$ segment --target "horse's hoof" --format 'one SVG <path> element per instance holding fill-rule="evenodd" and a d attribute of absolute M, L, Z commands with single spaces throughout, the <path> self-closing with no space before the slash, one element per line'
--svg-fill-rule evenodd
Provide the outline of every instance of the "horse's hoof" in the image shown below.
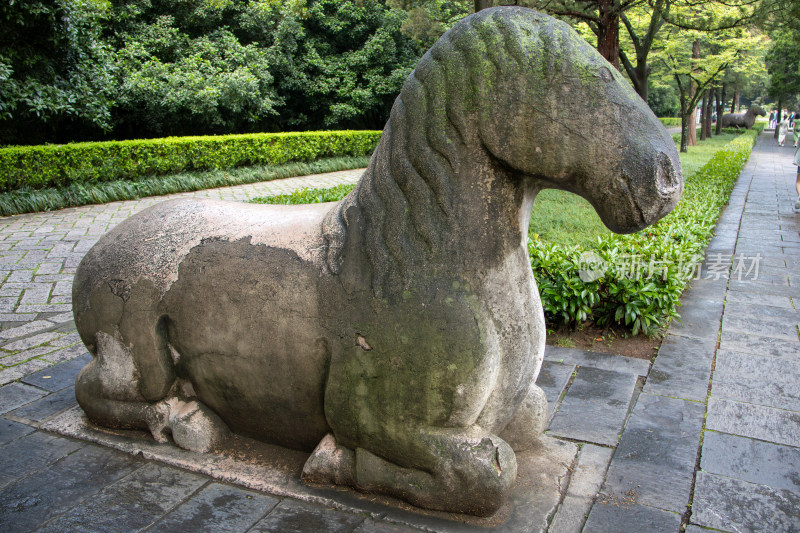
<path fill-rule="evenodd" d="M 515 452 L 531 449 L 537 443 L 539 438 L 545 430 L 548 416 L 548 406 L 546 396 L 541 388 L 533 384 L 530 388 L 526 397 L 509 423 L 502 431 L 499 436 L 508 443 Z"/>
<path fill-rule="evenodd" d="M 227 426 L 216 414 L 203 404 L 194 400 L 186 402 L 177 399 L 170 401 L 169 423 L 172 433 L 172 438 L 177 446 L 194 452 L 205 453 L 216 447 L 229 436 L 229 430 Z"/>
<path fill-rule="evenodd" d="M 320 442 L 304 465 L 301 479 L 306 482 L 322 484 L 332 484 L 354 486 L 354 476 L 355 453 L 349 449 L 338 445 L 333 435 L 328 433 Z"/>
<path fill-rule="evenodd" d="M 169 442 L 169 436 L 170 430 L 169 425 L 170 405 L 165 401 L 160 401 L 146 409 L 146 422 L 149 430 L 156 442 L 161 443 Z"/>

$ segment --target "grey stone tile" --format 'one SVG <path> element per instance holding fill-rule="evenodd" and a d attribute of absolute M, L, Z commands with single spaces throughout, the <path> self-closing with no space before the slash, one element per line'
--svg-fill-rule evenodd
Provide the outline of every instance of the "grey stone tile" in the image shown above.
<path fill-rule="evenodd" d="M 2 446 L 25 435 L 32 433 L 36 429 L 32 427 L 15 421 L 0 418 L 0 446 Z"/>
<path fill-rule="evenodd" d="M 778 358 L 800 359 L 800 341 L 790 341 L 757 335 L 726 331 L 723 330 L 720 336 L 720 349 L 760 355 L 766 355 Z"/>
<path fill-rule="evenodd" d="M 566 364 L 571 364 L 583 367 L 591 367 L 606 370 L 636 374 L 640 376 L 646 376 L 649 370 L 650 362 L 645 360 L 622 356 L 589 351 L 572 348 L 564 348 L 547 345 L 545 351 L 545 360 Z"/>
<path fill-rule="evenodd" d="M 784 318 L 769 317 L 761 318 L 755 312 L 749 316 L 733 315 L 726 314 L 723 320 L 722 330 L 725 332 L 738 332 L 748 334 L 754 334 L 763 337 L 777 338 L 792 341 L 798 341 L 798 319 L 788 320 Z"/>
<path fill-rule="evenodd" d="M 73 386 L 78 374 L 82 368 L 92 360 L 91 354 L 86 353 L 83 355 L 53 366 L 27 376 L 21 380 L 24 383 L 31 385 L 53 392 L 60 390 L 64 388 Z"/>
<path fill-rule="evenodd" d="M 682 298 L 682 306 L 679 310 L 680 321 L 673 321 L 669 330 L 672 334 L 690 337 L 716 339 L 719 331 L 723 308 L 722 299 L 714 299 Z"/>
<path fill-rule="evenodd" d="M 548 361 L 543 361 L 542 367 L 535 383 L 545 392 L 548 403 L 548 416 L 552 418 L 556 404 L 571 376 L 576 366 L 569 364 L 564 364 Z"/>
<path fill-rule="evenodd" d="M 0 338 L 5 339 L 13 339 L 13 338 L 26 336 L 49 328 L 53 326 L 53 323 L 45 320 L 35 320 L 24 325 L 15 327 L 0 331 Z"/>
<path fill-rule="evenodd" d="M 88 354 L 86 347 L 82 344 L 77 344 L 69 347 L 56 350 L 48 353 L 43 358 L 52 363 L 60 363 L 74 359 Z"/>
<path fill-rule="evenodd" d="M 639 503 L 682 514 L 688 501 L 699 447 L 705 409 L 701 403 L 658 396 L 643 393 L 639 397 L 621 439 L 606 476 L 603 493 L 608 498 L 621 500 L 633 490 Z"/>
<path fill-rule="evenodd" d="M 800 447 L 800 413 L 793 411 L 781 410 L 768 407 L 710 397 L 708 404 L 707 429 L 735 435 L 754 438 L 770 442 Z"/>
<path fill-rule="evenodd" d="M 13 351 L 26 350 L 33 347 L 41 345 L 58 338 L 62 335 L 54 332 L 45 332 L 28 337 L 6 344 L 2 346 L 3 350 Z"/>
<path fill-rule="evenodd" d="M 189 531 L 246 531 L 269 512 L 280 500 L 260 493 L 258 493 L 216 483 L 212 483 L 154 524 L 148 531 L 163 533 L 171 532 L 182 533 Z"/>
<path fill-rule="evenodd" d="M 705 401 L 708 391 L 708 387 L 717 339 L 703 339 L 677 336 L 669 333 L 662 343 L 644 388 L 644 392 L 661 395 L 698 401 Z"/>
<path fill-rule="evenodd" d="M 706 472 L 768 486 L 775 489 L 785 489 L 800 494 L 800 448 L 778 445 L 748 438 L 707 431 L 704 438 L 702 453 L 701 469 Z"/>
<path fill-rule="evenodd" d="M 81 443 L 61 437 L 40 432 L 34 432 L 15 440 L 0 448 L 0 488 L 5 487 L 34 472 L 41 470 L 52 463 L 71 454 L 85 445 Z"/>
<path fill-rule="evenodd" d="M 28 375 L 50 366 L 50 364 L 40 359 L 33 359 L 15 366 L 0 370 L 0 385 L 4 385 L 20 379 Z"/>
<path fill-rule="evenodd" d="M 580 533 L 591 507 L 600 488 L 613 453 L 613 449 L 586 444 L 582 446 L 577 465 L 572 473 L 566 495 L 550 525 L 549 530 L 560 533 Z"/>
<path fill-rule="evenodd" d="M 583 531 L 587 533 L 621 533 L 636 532 L 659 533 L 677 533 L 680 529 L 682 518 L 680 514 L 668 512 L 636 503 L 636 497 L 634 493 L 626 500 L 620 501 L 599 499 L 592 508 Z"/>
<path fill-rule="evenodd" d="M 140 461 L 124 454 L 97 446 L 89 445 L 65 457 L 47 469 L 39 471 L 24 478 L 0 491 L 0 501 L 5 502 L 0 508 L 0 522 L 7 531 L 33 531 L 52 518 L 86 501 L 94 502 L 94 495 L 107 485 L 126 476 L 142 465 Z M 113 515 L 107 507 L 104 511 L 107 519 L 113 519 Z"/>
<path fill-rule="evenodd" d="M 40 398 L 46 394 L 46 392 L 31 386 L 19 383 L 11 383 L 0 388 L 0 414 L 6 413 L 21 406 L 25 405 Z"/>
<path fill-rule="evenodd" d="M 64 347 L 71 346 L 77 343 L 82 343 L 81 339 L 78 333 L 74 332 L 63 336 L 48 343 L 49 345 L 59 347 Z"/>
<path fill-rule="evenodd" d="M 30 420 L 36 422 L 41 422 L 57 414 L 77 405 L 74 387 L 69 387 L 48 395 L 25 406 L 18 408 L 10 413 L 19 418 Z"/>
<path fill-rule="evenodd" d="M 68 312 L 66 313 L 62 313 L 58 314 L 48 317 L 48 320 L 52 322 L 58 323 L 71 322 L 74 318 L 72 312 Z"/>
<path fill-rule="evenodd" d="M 617 372 L 588 367 L 580 367 L 577 373 L 550 425 L 549 434 L 597 444 L 615 445 L 621 432 L 636 383 L 637 375 Z"/>
<path fill-rule="evenodd" d="M 35 320 L 38 314 L 34 313 L 0 313 L 0 322 L 30 322 Z"/>
<path fill-rule="evenodd" d="M 119 481 L 104 488 L 89 499 L 49 522 L 38 531 L 45 532 L 56 532 L 134 531 L 138 531 L 150 525 L 178 505 L 207 482 L 205 477 L 174 468 L 154 463 L 149 463 Z"/>
<path fill-rule="evenodd" d="M 37 346 L 39 347 L 29 349 L 11 354 L 0 351 L 0 365 L 7 366 L 13 366 L 48 353 L 54 351 L 56 348 L 49 346 Z"/>
<path fill-rule="evenodd" d="M 780 358 L 720 350 L 717 354 L 714 376 L 711 393 L 714 397 L 774 407 L 780 409 L 794 410 L 800 408 L 800 383 L 797 378 L 800 374 L 800 360 L 789 360 Z"/>
<path fill-rule="evenodd" d="M 740 532 L 760 531 L 774 533 L 784 532 L 788 533 L 800 530 L 800 494 L 790 491 L 777 489 L 698 471 L 692 509 L 691 523 L 712 528 Z"/>
<path fill-rule="evenodd" d="M 781 302 L 786 302 L 788 306 L 776 306 L 757 303 L 756 298 L 752 301 L 741 301 L 729 298 L 726 303 L 723 321 L 728 317 L 746 318 L 751 317 L 761 320 L 778 320 L 792 322 L 797 322 L 800 318 L 800 313 L 791 307 L 791 301 L 787 298 L 782 298 Z M 730 293 L 733 294 L 743 294 L 741 293 Z"/>
<path fill-rule="evenodd" d="M 286 499 L 284 500 L 250 530 L 250 533 L 302 533 L 310 531 L 321 533 L 342 533 L 351 532 L 363 522 L 363 516 L 333 510 L 299 501 Z"/>
<path fill-rule="evenodd" d="M 688 301 L 696 299 L 701 300 L 709 300 L 720 301 L 724 298 L 727 286 L 727 280 L 697 279 L 691 281 L 689 285 L 682 295 L 682 301 Z"/>

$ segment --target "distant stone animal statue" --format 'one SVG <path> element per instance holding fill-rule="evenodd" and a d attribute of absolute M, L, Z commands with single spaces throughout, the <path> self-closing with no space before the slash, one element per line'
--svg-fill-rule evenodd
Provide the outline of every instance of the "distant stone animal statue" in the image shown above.
<path fill-rule="evenodd" d="M 731 114 L 733 113 L 724 114 L 721 119 L 721 127 L 734 127 L 739 128 L 752 129 L 755 124 L 756 116 L 766 116 L 766 112 L 762 108 L 757 105 L 753 105 L 745 113 Z"/>
<path fill-rule="evenodd" d="M 427 52 L 405 82 L 369 166 L 352 193 L 340 202 L 305 206 L 269 206 L 189 199 L 163 202 L 128 219 L 104 236 L 85 256 L 75 276 L 73 302 L 76 325 L 93 358 L 77 377 L 76 397 L 91 422 L 109 427 L 148 429 L 159 442 L 171 437 L 178 446 L 201 451 L 215 447 L 229 430 L 251 438 L 311 452 L 303 473 L 305 480 L 348 485 L 362 491 L 387 494 L 430 509 L 489 516 L 503 504 L 516 482 L 516 451 L 533 445 L 546 424 L 546 400 L 535 382 L 542 363 L 546 329 L 526 245 L 533 198 L 544 188 L 559 188 L 586 197 L 610 230 L 634 232 L 658 220 L 675 206 L 683 189 L 679 158 L 670 135 L 621 75 L 565 24 L 526 8 L 505 7 L 483 10 L 459 22 Z"/>

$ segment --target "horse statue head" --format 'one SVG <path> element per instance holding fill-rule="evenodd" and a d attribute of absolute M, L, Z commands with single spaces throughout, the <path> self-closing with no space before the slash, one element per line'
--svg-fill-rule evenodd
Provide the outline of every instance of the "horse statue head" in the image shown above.
<path fill-rule="evenodd" d="M 149 429 L 155 438 L 200 451 L 212 448 L 232 430 L 245 436 L 312 452 L 302 473 L 306 481 L 349 485 L 363 491 L 392 495 L 426 508 L 489 516 L 501 506 L 516 483 L 516 452 L 535 443 L 546 422 L 546 400 L 536 381 L 544 353 L 545 324 L 526 244 L 531 207 L 538 191 L 551 186 L 578 194 L 590 201 L 608 227 L 617 232 L 637 231 L 672 210 L 682 191 L 680 163 L 671 137 L 621 75 L 565 24 L 526 8 L 486 9 L 459 22 L 428 51 L 403 86 L 370 164 L 354 191 L 339 203 L 294 207 L 187 200 L 160 203 L 117 226 L 87 254 L 76 273 L 73 301 L 77 328 L 94 358 L 78 376 L 77 399 L 91 420 L 101 425 Z"/>

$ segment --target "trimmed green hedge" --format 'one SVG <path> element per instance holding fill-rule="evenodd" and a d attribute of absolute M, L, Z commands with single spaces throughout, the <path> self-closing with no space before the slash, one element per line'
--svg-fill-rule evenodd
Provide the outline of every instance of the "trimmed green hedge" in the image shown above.
<path fill-rule="evenodd" d="M 0 191 L 11 191 L 19 189 L 35 189 L 120 180 L 137 180 L 143 177 L 171 174 L 192 170 L 213 170 L 255 165 L 278 165 L 293 161 L 312 161 L 320 158 L 342 156 L 365 156 L 373 151 L 381 135 L 381 131 L 327 131 L 311 132 L 188 137 L 21 147 L 0 148 Z"/>
<path fill-rule="evenodd" d="M 678 117 L 659 117 L 659 119 L 665 127 L 678 126 L 682 125 L 681 124 L 681 119 Z"/>
<path fill-rule="evenodd" d="M 310 162 L 297 162 L 274 166 L 263 165 L 225 170 L 187 172 L 165 176 L 144 178 L 134 181 L 126 180 L 92 183 L 74 183 L 64 187 L 40 189 L 23 189 L 7 192 L 0 192 L 0 215 L 7 216 L 31 212 L 47 211 L 69 207 L 126 200 L 220 187 L 267 181 L 277 179 L 361 168 L 366 167 L 370 156 L 325 158 Z"/>
<path fill-rule="evenodd" d="M 529 243 L 532 267 L 537 280 L 548 325 L 573 324 L 591 320 L 600 325 L 623 325 L 634 332 L 656 333 L 678 314 L 679 299 L 686 285 L 696 273 L 696 268 L 712 235 L 721 210 L 725 206 L 735 183 L 751 152 L 760 130 L 741 130 L 742 134 L 716 153 L 702 169 L 686 179 L 683 196 L 674 211 L 656 224 L 635 234 L 600 236 L 596 245 L 588 248 L 566 247 L 532 238 Z M 595 271 L 593 276 L 586 276 L 587 271 Z M 583 269 L 584 274 L 585 282 L 579 276 Z"/>

